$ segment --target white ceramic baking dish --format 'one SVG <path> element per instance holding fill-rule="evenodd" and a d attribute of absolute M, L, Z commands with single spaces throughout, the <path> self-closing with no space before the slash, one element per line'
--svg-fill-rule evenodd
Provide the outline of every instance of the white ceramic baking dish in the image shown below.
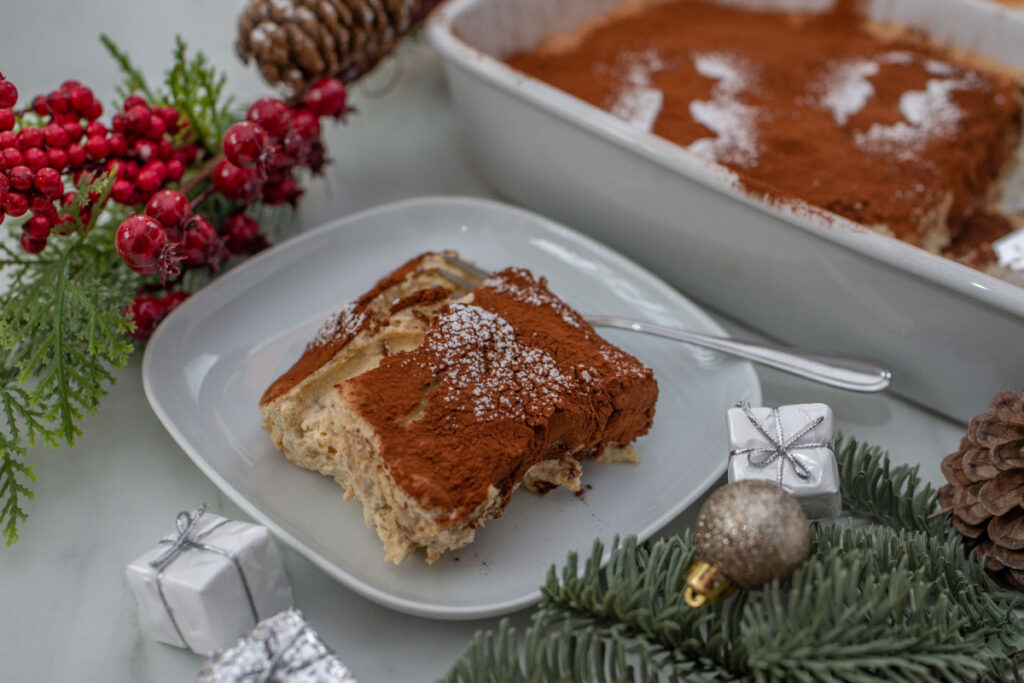
<path fill-rule="evenodd" d="M 984 409 L 997 391 L 1024 387 L 1024 289 L 878 234 L 828 212 L 801 205 L 774 206 L 746 195 L 726 168 L 702 160 L 678 146 L 640 130 L 568 94 L 509 68 L 499 59 L 534 46 L 548 34 L 567 31 L 617 4 L 620 0 L 450 0 L 431 19 L 428 35 L 442 56 L 453 99 L 482 174 L 498 193 L 582 230 L 649 267 L 688 295 L 777 339 L 800 345 L 867 355 L 887 362 L 894 370 L 894 392 L 964 422 Z M 1024 70 L 1024 15 L 978 0 L 878 0 L 869 4 L 869 16 L 913 26 L 935 37 Z"/>

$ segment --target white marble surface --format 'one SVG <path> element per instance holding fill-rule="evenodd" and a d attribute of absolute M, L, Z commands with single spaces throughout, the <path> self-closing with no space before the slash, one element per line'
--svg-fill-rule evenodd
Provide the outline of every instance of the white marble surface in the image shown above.
<path fill-rule="evenodd" d="M 123 578 L 123 566 L 170 529 L 176 513 L 206 501 L 217 514 L 245 518 L 197 469 L 163 429 L 144 399 L 137 356 L 122 373 L 98 412 L 82 421 L 84 435 L 73 449 L 35 450 L 31 456 L 39 476 L 20 543 L 0 550 L 0 650 L 3 654 L 2 681 L 193 681 L 201 661 L 191 653 L 157 643 L 139 634 L 135 605 Z M 334 162 L 325 182 L 311 186 L 299 219 L 302 227 L 392 199 L 427 194 L 491 195 L 473 171 L 441 78 L 436 58 L 423 40 L 413 40 L 402 49 L 398 84 L 376 94 L 390 79 L 385 72 L 352 96 L 360 111 L 346 127 L 331 130 L 326 137 Z M 233 57 L 234 20 L 242 0 L 221 1 L 68 3 L 57 0 L 5 0 L 0 7 L 0 69 L 28 95 L 53 88 L 68 77 L 80 78 L 108 100 L 116 74 L 94 37 L 104 30 L 135 56 L 149 75 L 164 69 L 175 32 L 228 68 L 232 89 L 245 102 L 265 93 L 265 86 Z M 406 616 L 372 604 L 342 587 L 301 556 L 282 547 L 297 606 L 363 682 L 432 680 L 444 672 L 478 629 L 494 627 L 498 621 L 442 622 Z M 940 481 L 939 459 L 957 446 L 963 427 L 889 396 L 859 396 L 821 388 L 770 371 L 761 373 L 766 405 L 823 401 L 834 407 L 838 429 L 891 450 L 894 461 L 920 463 L 926 479 Z M 665 529 L 670 534 L 693 523 L 696 505 Z M 517 625 L 526 625 L 529 611 L 512 616 Z"/>

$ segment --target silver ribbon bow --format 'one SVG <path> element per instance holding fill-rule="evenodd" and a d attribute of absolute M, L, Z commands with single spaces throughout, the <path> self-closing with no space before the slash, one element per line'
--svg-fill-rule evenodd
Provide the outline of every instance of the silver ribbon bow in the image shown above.
<path fill-rule="evenodd" d="M 231 561 L 239 575 L 255 625 L 259 620 L 258 614 L 248 581 L 240 562 L 234 553 L 202 542 L 210 534 L 231 520 L 223 519 L 198 533 L 199 522 L 205 513 L 208 504 L 204 503 L 190 513 L 184 510 L 178 514 L 176 521 L 178 536 L 172 540 L 164 539 L 159 543 L 171 545 L 148 564 L 156 570 L 156 583 L 158 595 L 180 640 L 186 647 L 190 647 L 187 642 L 163 590 L 162 574 L 181 554 L 190 549 L 194 548 L 219 554 Z"/>
<path fill-rule="evenodd" d="M 781 418 L 778 408 L 772 408 L 771 412 L 775 425 L 775 435 L 770 434 L 765 424 L 758 420 L 750 408 L 749 403 L 743 402 L 736 406 L 742 409 L 747 418 L 758 432 L 769 442 L 770 446 L 753 448 L 737 449 L 730 451 L 730 455 L 741 455 L 746 454 L 750 465 L 759 468 L 766 467 L 777 461 L 778 465 L 777 482 L 781 487 L 786 463 L 790 463 L 796 475 L 802 480 L 810 479 L 811 473 L 807 466 L 793 450 L 828 447 L 832 444 L 825 441 L 799 443 L 801 439 L 823 422 L 825 416 L 818 416 L 787 439 L 784 435 Z"/>

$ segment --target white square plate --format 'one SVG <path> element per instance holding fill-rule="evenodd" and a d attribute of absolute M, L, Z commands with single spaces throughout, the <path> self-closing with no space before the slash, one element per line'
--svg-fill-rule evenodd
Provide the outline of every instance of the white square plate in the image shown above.
<path fill-rule="evenodd" d="M 364 525 L 360 503 L 342 501 L 342 490 L 330 479 L 292 465 L 275 448 L 260 426 L 257 402 L 265 388 L 295 360 L 325 318 L 371 287 L 381 276 L 422 251 L 452 249 L 490 269 L 518 264 L 548 278 L 550 288 L 581 312 L 625 315 L 714 334 L 725 334 L 706 314 L 654 276 L 606 247 L 535 214 L 490 201 L 441 197 L 407 200 L 351 216 L 297 236 L 239 266 L 192 297 L 162 323 L 146 348 L 142 372 L 146 395 L 165 427 L 205 474 L 234 501 L 283 540 L 349 588 L 380 604 L 415 615 L 454 619 L 487 617 L 521 608 L 538 600 L 548 567 L 564 562 L 568 550 L 589 553 L 596 536 L 608 542 L 617 534 L 647 538 L 695 500 L 725 471 L 727 456 L 725 410 L 741 399 L 760 404 L 760 386 L 751 365 L 667 340 L 621 331 L 601 332 L 653 369 L 661 390 L 653 429 L 637 443 L 643 462 L 637 465 L 585 462 L 583 497 L 561 489 L 541 498 L 522 491 L 515 493 L 505 516 L 479 529 L 476 542 L 427 566 L 419 554 L 398 567 L 385 562 L 375 531 Z"/>

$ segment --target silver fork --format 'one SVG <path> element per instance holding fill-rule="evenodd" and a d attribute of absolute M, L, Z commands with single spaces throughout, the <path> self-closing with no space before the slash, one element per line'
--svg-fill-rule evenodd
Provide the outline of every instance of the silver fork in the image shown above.
<path fill-rule="evenodd" d="M 595 315 L 583 317 L 593 327 L 607 327 L 628 330 L 676 340 L 711 349 L 758 363 L 829 386 L 856 392 L 878 392 L 887 388 L 891 381 L 891 370 L 873 361 L 851 356 L 807 351 L 774 345 L 753 343 L 702 334 L 647 322 L 613 316 Z M 477 266 L 446 254 L 444 258 L 452 265 L 481 281 L 490 276 L 489 272 Z M 442 276 L 468 291 L 475 289 L 479 282 L 472 282 L 454 273 L 439 268 Z"/>

